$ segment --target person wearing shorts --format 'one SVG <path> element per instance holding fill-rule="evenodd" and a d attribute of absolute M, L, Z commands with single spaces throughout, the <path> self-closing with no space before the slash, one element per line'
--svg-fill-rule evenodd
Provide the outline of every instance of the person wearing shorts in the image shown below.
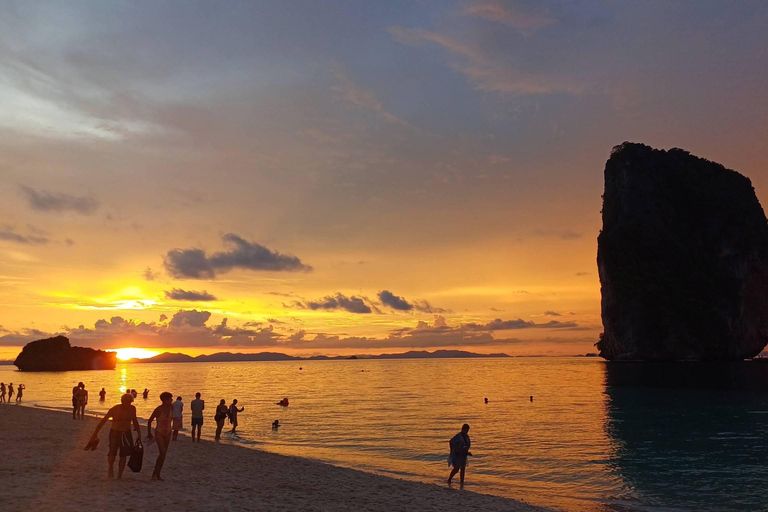
<path fill-rule="evenodd" d="M 131 453 L 133 445 L 133 436 L 131 432 L 131 426 L 140 435 L 140 427 L 137 417 L 136 408 L 132 405 L 133 397 L 127 393 L 121 397 L 121 404 L 112 407 L 100 421 L 91 437 L 91 442 L 97 441 L 99 431 L 111 417 L 112 423 L 109 435 L 108 466 L 108 477 L 113 479 L 115 458 L 119 455 L 118 474 L 118 479 L 122 477 L 127 458 Z"/>
<path fill-rule="evenodd" d="M 201 398 L 201 393 L 197 392 L 195 395 L 195 399 L 191 402 L 190 406 L 192 414 L 191 415 L 192 434 L 191 436 L 194 443 L 195 439 L 195 431 L 197 428 L 197 442 L 200 442 L 201 428 L 203 425 L 203 411 L 205 408 L 205 402 Z"/>

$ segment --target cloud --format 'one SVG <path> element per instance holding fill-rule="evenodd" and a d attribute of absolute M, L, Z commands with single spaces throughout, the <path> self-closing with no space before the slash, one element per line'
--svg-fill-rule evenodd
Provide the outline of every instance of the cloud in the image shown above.
<path fill-rule="evenodd" d="M 543 28 L 557 23 L 557 20 L 545 15 L 510 9 L 498 2 L 476 2 L 466 6 L 464 12 L 466 15 L 478 17 L 491 21 L 507 25 L 521 32 L 526 35 L 530 35 Z"/>
<path fill-rule="evenodd" d="M 409 302 L 402 297 L 398 296 L 387 290 L 379 292 L 378 297 L 382 304 L 398 311 L 410 311 L 414 310 L 429 313 L 443 313 L 448 312 L 448 310 L 432 306 L 427 300 L 417 300 Z"/>
<path fill-rule="evenodd" d="M 318 310 L 331 310 L 342 309 L 351 313 L 364 314 L 372 313 L 372 308 L 366 303 L 370 301 L 365 297 L 360 297 L 352 296 L 348 297 L 340 293 L 336 293 L 335 295 L 322 298 L 315 301 L 294 302 L 293 306 L 303 309 Z"/>
<path fill-rule="evenodd" d="M 399 124 L 405 126 L 410 126 L 408 123 L 387 112 L 379 100 L 373 92 L 359 86 L 346 72 L 341 64 L 337 64 L 335 74 L 338 84 L 332 88 L 341 94 L 344 99 L 353 105 L 361 109 L 373 111 L 387 121 Z"/>
<path fill-rule="evenodd" d="M 95 212 L 98 208 L 100 204 L 98 200 L 92 197 L 84 196 L 78 196 L 62 193 L 56 193 L 44 191 L 38 191 L 28 186 L 18 185 L 25 196 L 30 207 L 38 211 L 54 213 L 59 213 L 69 211 L 85 215 L 89 215 Z"/>
<path fill-rule="evenodd" d="M 160 277 L 160 273 L 158 272 L 153 271 L 150 267 L 146 267 L 146 268 L 143 272 L 143 276 L 145 280 L 150 281 L 154 281 Z"/>
<path fill-rule="evenodd" d="M 485 324 L 470 323 L 461 325 L 459 328 L 473 331 L 491 331 L 504 330 L 527 329 L 536 328 L 545 329 L 568 328 L 575 328 L 579 325 L 574 322 L 567 322 L 551 321 L 544 323 L 538 324 L 532 321 L 527 321 L 519 319 L 502 321 L 501 319 L 496 319 Z"/>
<path fill-rule="evenodd" d="M 537 229 L 533 231 L 534 236 L 545 237 L 549 237 L 558 238 L 562 240 L 572 240 L 579 239 L 583 237 L 583 233 L 579 233 L 574 231 L 570 229 L 554 230 L 549 230 Z"/>
<path fill-rule="evenodd" d="M 544 314 L 546 316 L 561 316 L 563 315 L 559 313 L 554 311 L 545 311 Z"/>
<path fill-rule="evenodd" d="M 175 249 L 168 251 L 164 261 L 165 270 L 174 278 L 213 279 L 217 274 L 229 272 L 234 269 L 265 270 L 270 271 L 311 271 L 313 267 L 303 264 L 297 256 L 281 254 L 256 243 L 250 243 L 232 232 L 222 237 L 224 244 L 230 247 L 228 251 L 215 253 L 209 256 L 201 249 Z"/>
<path fill-rule="evenodd" d="M 188 291 L 178 288 L 173 288 L 172 290 L 164 292 L 167 299 L 182 301 L 214 301 L 218 300 L 215 296 L 204 290 L 200 292 L 196 291 Z"/>
<path fill-rule="evenodd" d="M 0 226 L 0 240 L 8 241 L 22 244 L 37 245 L 49 244 L 50 240 L 46 237 L 39 234 L 34 234 L 22 235 L 16 232 L 14 227 L 10 226 Z"/>
<path fill-rule="evenodd" d="M 382 337 L 347 337 L 319 332 L 313 333 L 302 330 L 295 332 L 279 332 L 271 325 L 264 327 L 255 322 L 247 322 L 241 326 L 231 326 L 225 317 L 219 324 L 208 325 L 211 315 L 209 311 L 181 310 L 176 312 L 168 322 L 166 315 L 161 315 L 159 322 L 139 322 L 118 316 L 98 320 L 91 329 L 81 325 L 76 328 L 64 328 L 60 333 L 49 333 L 34 329 L 26 329 L 19 332 L 10 332 L 0 337 L 0 346 L 20 346 L 34 340 L 61 334 L 69 337 L 73 345 L 107 349 L 124 347 L 128 343 L 146 348 L 169 349 L 177 347 L 215 347 L 238 346 L 279 350 L 286 349 L 298 349 L 308 351 L 328 349 L 367 349 L 469 347 L 515 345 L 530 342 L 514 338 L 494 338 L 491 331 L 509 329 L 550 328 L 576 326 L 572 323 L 549 322 L 545 324 L 536 324 L 519 319 L 509 321 L 495 320 L 486 324 L 462 324 L 450 327 L 442 315 L 435 315 L 433 324 L 422 321 L 417 322 L 416 326 L 396 329 Z M 557 342 L 568 343 L 574 340 L 563 340 Z"/>
<path fill-rule="evenodd" d="M 203 327 L 210 317 L 211 313 L 207 311 L 188 310 L 186 311 L 183 310 L 176 313 L 171 319 L 168 325 L 171 327 L 181 327 L 185 326 L 194 327 Z"/>
<path fill-rule="evenodd" d="M 478 90 L 489 91 L 507 95 L 538 95 L 560 93 L 576 95 L 584 92 L 586 85 L 572 78 L 563 78 L 551 72 L 547 74 L 540 68 L 530 72 L 523 69 L 523 64 L 512 64 L 509 59 L 499 59 L 493 52 L 476 45 L 459 41 L 447 35 L 432 31 L 416 28 L 391 27 L 387 30 L 400 43 L 412 46 L 420 46 L 426 44 L 435 44 L 448 52 L 453 68 L 467 77 Z"/>
<path fill-rule="evenodd" d="M 391 292 L 387 290 L 382 290 L 378 295 L 379 300 L 386 306 L 388 306 L 396 310 L 405 311 L 411 311 L 414 307 L 403 298 L 395 295 Z"/>

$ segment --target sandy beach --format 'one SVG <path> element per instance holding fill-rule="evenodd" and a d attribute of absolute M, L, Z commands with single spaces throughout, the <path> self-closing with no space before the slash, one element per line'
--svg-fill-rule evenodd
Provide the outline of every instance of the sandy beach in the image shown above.
<path fill-rule="evenodd" d="M 212 508 L 221 510 L 328 511 L 340 510 L 393 511 L 437 511 L 441 510 L 526 511 L 546 510 L 514 500 L 381 476 L 301 458 L 278 455 L 230 444 L 207 441 L 195 445 L 183 432 L 171 447 L 163 472 L 165 482 L 151 482 L 150 478 L 157 452 L 155 445 L 145 448 L 144 467 L 140 473 L 125 472 L 122 480 L 109 480 L 106 475 L 107 424 L 100 434 L 101 443 L 95 452 L 82 450 L 98 421 L 94 418 L 74 422 L 69 414 L 14 405 L 1 405 L 0 410 L 0 478 L 4 490 L 0 495 L 0 508 L 5 512 L 35 510 L 79 511 L 117 508 L 128 511 L 161 509 L 209 512 Z"/>

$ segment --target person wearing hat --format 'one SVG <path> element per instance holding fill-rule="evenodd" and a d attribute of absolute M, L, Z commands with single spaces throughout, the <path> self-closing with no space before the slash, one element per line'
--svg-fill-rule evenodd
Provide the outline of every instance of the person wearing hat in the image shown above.
<path fill-rule="evenodd" d="M 121 403 L 112 407 L 105 415 L 97 426 L 91 438 L 88 446 L 94 449 L 98 443 L 98 432 L 111 417 L 112 423 L 109 434 L 108 469 L 108 478 L 114 478 L 114 463 L 119 451 L 118 480 L 122 477 L 126 462 L 133 449 L 134 439 L 130 429 L 132 424 L 134 430 L 140 434 L 140 425 L 137 418 L 136 408 L 131 403 L 135 400 L 131 394 L 127 393 L 121 396 Z"/>

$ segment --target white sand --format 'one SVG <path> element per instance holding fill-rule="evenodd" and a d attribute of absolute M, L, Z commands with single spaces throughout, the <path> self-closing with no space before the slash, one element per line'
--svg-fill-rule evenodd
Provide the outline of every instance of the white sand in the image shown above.
<path fill-rule="evenodd" d="M 208 441 L 197 444 L 181 433 L 177 442 L 172 443 L 163 471 L 164 482 L 149 481 L 158 449 L 155 445 L 145 448 L 144 467 L 140 473 L 132 473 L 127 467 L 122 480 L 109 480 L 106 475 L 107 436 L 109 423 L 101 430 L 98 450 L 85 452 L 84 448 L 98 420 L 92 418 L 75 422 L 70 414 L 0 403 L 0 508 L 3 512 L 28 511 L 80 511 L 113 510 L 151 512 L 158 510 L 205 512 L 234 510 L 315 511 L 353 510 L 358 511 L 527 511 L 544 510 L 514 500 L 381 476 L 334 466 L 307 459 L 283 456 L 233 445 Z"/>

